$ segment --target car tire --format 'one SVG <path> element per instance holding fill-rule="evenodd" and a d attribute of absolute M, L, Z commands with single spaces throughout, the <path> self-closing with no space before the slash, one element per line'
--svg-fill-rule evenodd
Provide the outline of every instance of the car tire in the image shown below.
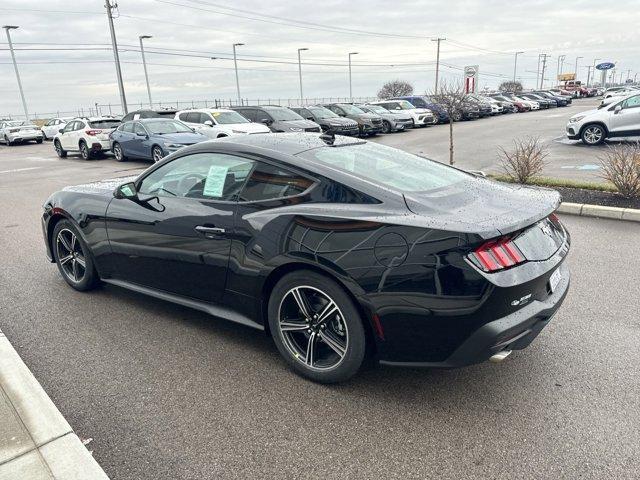
<path fill-rule="evenodd" d="M 11 146 L 12 144 L 12 143 L 6 135 L 4 137 L 4 141 L 7 146 Z"/>
<path fill-rule="evenodd" d="M 271 333 L 278 350 L 292 369 L 301 376 L 320 383 L 335 383 L 345 381 L 357 373 L 361 367 L 365 358 L 366 348 L 366 337 L 362 319 L 354 303 L 342 287 L 330 278 L 310 270 L 299 270 L 287 274 L 278 281 L 271 293 L 268 306 L 268 319 Z M 327 308 L 332 309 L 324 320 L 318 317 Z"/>
<path fill-rule="evenodd" d="M 44 130 L 42 130 L 43 140 L 46 140 L 44 141 L 48 140 L 48 138 Z"/>
<path fill-rule="evenodd" d="M 60 272 L 65 281 L 73 288 L 79 291 L 85 291 L 90 290 L 99 285 L 100 281 L 90 250 L 82 238 L 74 224 L 68 220 L 61 220 L 56 224 L 51 238 L 53 257 Z"/>
<path fill-rule="evenodd" d="M 91 153 L 88 146 L 87 146 L 86 142 L 80 140 L 79 147 L 81 157 L 85 160 L 87 160 L 91 159 Z"/>
<path fill-rule="evenodd" d="M 606 131 L 604 127 L 598 124 L 590 124 L 583 127 L 581 134 L 581 139 L 583 143 L 590 146 L 594 146 L 603 143 L 606 137 Z"/>
<path fill-rule="evenodd" d="M 121 146 L 118 142 L 114 142 L 114 144 L 112 150 L 114 154 L 116 161 L 121 162 L 125 161 L 127 159 L 122 150 Z"/>
<path fill-rule="evenodd" d="M 38 144 L 42 144 L 44 139 L 45 138 L 38 138 L 37 140 L 36 138 L 36 143 Z"/>
<path fill-rule="evenodd" d="M 384 120 L 383 119 L 382 133 L 386 134 L 391 133 L 392 129 L 391 125 L 388 121 Z"/>
<path fill-rule="evenodd" d="M 67 151 L 64 150 L 61 145 L 60 141 L 57 139 L 55 140 L 54 141 L 54 147 L 58 156 L 61 158 L 63 158 L 67 157 Z"/>
<path fill-rule="evenodd" d="M 164 154 L 161 148 L 157 145 L 155 145 L 152 149 L 152 159 L 154 163 L 161 161 L 163 157 L 164 159 Z"/>
<path fill-rule="evenodd" d="M 462 112 L 456 111 L 452 113 L 452 118 L 454 122 L 458 122 L 462 120 L 463 118 Z"/>

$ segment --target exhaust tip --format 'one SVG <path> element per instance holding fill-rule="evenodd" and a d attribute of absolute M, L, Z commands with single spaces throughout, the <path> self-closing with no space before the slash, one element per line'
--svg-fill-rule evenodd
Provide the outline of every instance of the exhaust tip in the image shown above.
<path fill-rule="evenodd" d="M 512 352 L 512 350 L 503 350 L 491 356 L 489 360 L 490 361 L 494 363 L 500 363 L 508 357 Z"/>

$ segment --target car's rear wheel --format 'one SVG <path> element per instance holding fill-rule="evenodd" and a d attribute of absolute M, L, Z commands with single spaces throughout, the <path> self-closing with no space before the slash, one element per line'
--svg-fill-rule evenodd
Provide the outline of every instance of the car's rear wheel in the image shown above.
<path fill-rule="evenodd" d="M 366 344 L 365 333 L 361 318 L 353 302 L 339 284 L 329 278 L 315 272 L 306 270 L 300 270 L 285 275 L 275 286 L 270 296 L 268 309 L 269 325 L 278 350 L 288 363 L 298 374 L 315 381 L 323 383 L 332 383 L 344 381 L 353 376 L 361 367 L 365 356 Z"/>
<path fill-rule="evenodd" d="M 388 121 L 384 120 L 383 122 L 382 133 L 384 133 L 386 134 L 391 132 L 391 125 Z"/>
<path fill-rule="evenodd" d="M 605 140 L 606 136 L 606 131 L 601 125 L 593 124 L 592 125 L 588 125 L 582 130 L 581 138 L 584 144 L 591 145 L 596 145 L 600 144 Z"/>
<path fill-rule="evenodd" d="M 43 142 L 43 138 L 37 138 L 36 141 L 37 144 L 42 144 Z"/>
<path fill-rule="evenodd" d="M 42 129 L 43 139 L 44 140 L 48 140 L 48 138 L 45 131 L 43 130 Z"/>
<path fill-rule="evenodd" d="M 164 156 L 162 149 L 158 146 L 157 145 L 153 147 L 152 152 L 152 158 L 155 164 L 156 163 L 160 161 L 161 161 Z"/>
<path fill-rule="evenodd" d="M 115 159 L 119 162 L 125 161 L 126 159 L 125 155 L 123 153 L 122 148 L 120 144 L 116 142 L 113 146 L 113 151 Z"/>
<path fill-rule="evenodd" d="M 81 156 L 84 160 L 88 160 L 91 158 L 91 154 L 86 142 L 82 141 L 81 141 L 79 145 L 80 152 Z"/>
<path fill-rule="evenodd" d="M 67 156 L 67 152 L 62 148 L 60 141 L 56 139 L 54 142 L 54 147 L 58 156 L 61 158 L 65 158 Z"/>
<path fill-rule="evenodd" d="M 460 111 L 456 111 L 452 113 L 452 118 L 454 122 L 456 122 L 461 121 L 463 117 L 461 112 Z"/>
<path fill-rule="evenodd" d="M 6 135 L 4 137 L 4 141 L 7 146 L 11 146 L 12 144 L 12 143 Z"/>
<path fill-rule="evenodd" d="M 99 278 L 96 270 L 88 247 L 83 240 L 74 225 L 69 220 L 62 220 L 55 225 L 52 240 L 52 249 L 55 261 L 61 274 L 67 283 L 76 290 L 85 291 L 94 288 L 99 282 Z"/>

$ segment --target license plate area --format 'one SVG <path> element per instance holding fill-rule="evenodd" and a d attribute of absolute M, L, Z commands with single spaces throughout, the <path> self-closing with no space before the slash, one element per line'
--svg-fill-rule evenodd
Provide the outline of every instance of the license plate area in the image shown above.
<path fill-rule="evenodd" d="M 551 276 L 549 280 L 549 288 L 551 293 L 553 293 L 556 289 L 562 278 L 562 273 L 561 275 L 560 269 L 556 269 Z"/>

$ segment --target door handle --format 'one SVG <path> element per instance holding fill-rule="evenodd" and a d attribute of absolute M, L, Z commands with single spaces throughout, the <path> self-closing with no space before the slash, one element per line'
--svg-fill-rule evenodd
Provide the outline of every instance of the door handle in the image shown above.
<path fill-rule="evenodd" d="M 215 227 L 200 226 L 196 226 L 195 229 L 197 231 L 203 233 L 223 234 L 227 231 L 223 228 Z"/>

